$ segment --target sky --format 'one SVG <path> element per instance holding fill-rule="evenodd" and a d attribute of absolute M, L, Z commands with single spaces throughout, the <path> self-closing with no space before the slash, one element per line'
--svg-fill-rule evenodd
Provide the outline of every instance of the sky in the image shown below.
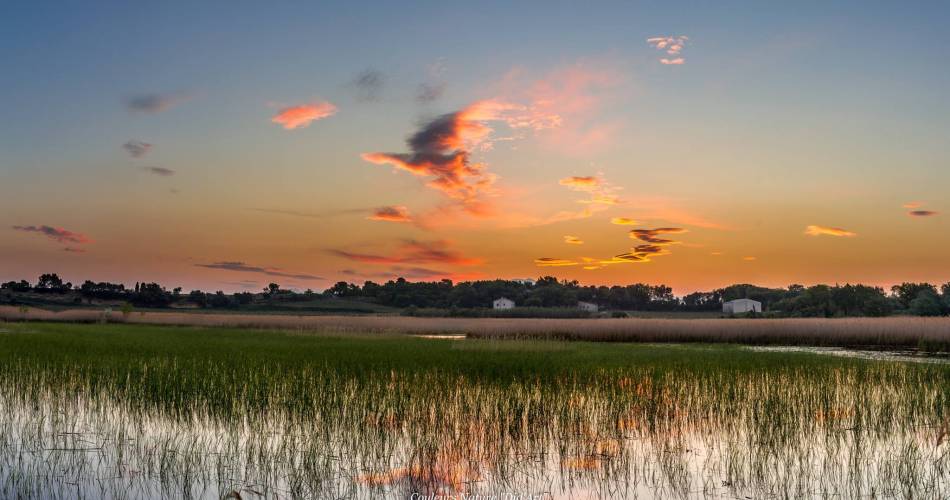
<path fill-rule="evenodd" d="M 526 278 L 551 275 L 588 284 L 665 283 L 681 294 L 742 282 L 769 286 L 851 282 L 886 286 L 904 281 L 950 282 L 950 164 L 950 66 L 950 5 L 945 2 L 635 2 L 174 2 L 13 2 L 0 11 L 0 280 L 29 279 L 50 271 L 73 281 L 155 281 L 172 288 L 243 291 L 276 282 L 287 288 L 323 290 L 337 281 Z"/>

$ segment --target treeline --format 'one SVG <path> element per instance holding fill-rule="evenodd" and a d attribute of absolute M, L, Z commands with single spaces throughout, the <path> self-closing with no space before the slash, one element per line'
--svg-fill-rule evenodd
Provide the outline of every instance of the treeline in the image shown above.
<path fill-rule="evenodd" d="M 723 302 L 746 297 L 761 302 L 768 315 L 794 317 L 884 316 L 897 313 L 929 316 L 950 315 L 950 282 L 939 286 L 928 283 L 901 283 L 886 292 L 883 288 L 863 285 L 791 285 L 786 288 L 770 288 L 747 284 L 737 284 L 705 292 L 696 292 L 677 297 L 667 285 L 634 284 L 623 286 L 582 286 L 576 281 L 559 280 L 553 277 L 541 277 L 535 282 L 506 280 L 411 282 L 401 278 L 380 284 L 368 280 L 361 285 L 341 281 L 320 293 L 309 290 L 303 293 L 282 289 L 275 282 L 257 293 L 245 292 L 230 294 L 219 291 L 210 294 L 197 289 L 183 295 L 181 287 L 168 290 L 155 282 L 140 282 L 130 289 L 119 283 L 86 281 L 78 287 L 65 283 L 55 274 L 42 274 L 34 285 L 25 280 L 2 283 L 0 289 L 7 291 L 7 301 L 16 302 L 16 293 L 71 294 L 74 302 L 119 301 L 142 307 L 162 308 L 174 305 L 191 307 L 232 309 L 278 307 L 286 303 L 338 299 L 344 298 L 388 307 L 456 311 L 491 307 L 493 300 L 503 297 L 513 300 L 519 308 L 575 308 L 578 301 L 592 302 L 607 310 L 720 312 Z"/>
<path fill-rule="evenodd" d="M 491 307 L 492 301 L 500 297 L 510 298 L 520 307 L 575 307 L 578 301 L 592 302 L 605 309 L 644 311 L 721 311 L 723 302 L 741 298 L 748 298 L 762 302 L 764 310 L 776 316 L 801 317 L 884 316 L 896 313 L 930 316 L 950 314 L 950 282 L 939 287 L 928 283 L 903 283 L 892 287 L 889 294 L 883 288 L 863 285 L 791 285 L 786 288 L 770 288 L 747 284 L 737 284 L 706 292 L 696 292 L 680 297 L 674 295 L 671 288 L 665 285 L 634 284 L 623 286 L 582 286 L 576 281 L 560 281 L 553 277 L 542 277 L 533 284 L 520 281 L 494 280 L 454 283 L 448 280 L 436 282 L 409 282 L 400 278 L 381 285 L 367 280 L 363 286 L 340 281 L 323 293 L 339 297 L 371 299 L 380 304 L 400 308 L 412 307 L 423 308 L 458 309 Z"/>

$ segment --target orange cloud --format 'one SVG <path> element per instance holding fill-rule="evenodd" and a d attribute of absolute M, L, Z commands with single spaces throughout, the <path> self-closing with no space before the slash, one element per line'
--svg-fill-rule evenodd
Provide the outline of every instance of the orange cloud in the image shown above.
<path fill-rule="evenodd" d="M 331 254 L 353 261 L 374 264 L 408 264 L 441 263 L 465 266 L 471 266 L 481 264 L 483 259 L 466 257 L 460 253 L 449 248 L 450 244 L 446 241 L 439 241 L 425 242 L 413 240 L 404 240 L 395 254 L 389 255 L 369 254 L 352 252 L 341 250 L 328 250 Z"/>
<path fill-rule="evenodd" d="M 534 263 L 539 267 L 560 267 L 575 266 L 579 264 L 579 262 L 573 260 L 547 257 L 543 257 L 535 259 Z"/>
<path fill-rule="evenodd" d="M 853 232 L 840 228 L 815 225 L 810 225 L 806 227 L 804 234 L 811 236 L 820 236 L 825 235 L 839 237 L 853 237 L 858 235 Z"/>
<path fill-rule="evenodd" d="M 466 207 L 476 216 L 485 211 L 483 196 L 489 193 L 497 177 L 485 171 L 484 164 L 471 162 L 471 149 L 479 145 L 491 143 L 487 140 L 493 131 L 485 122 L 498 119 L 517 106 L 497 101 L 479 101 L 460 111 L 440 116 L 426 124 L 407 140 L 410 153 L 387 153 L 377 152 L 361 154 L 362 159 L 375 164 L 387 164 L 421 177 L 433 177 L 426 185 L 441 192 Z"/>
<path fill-rule="evenodd" d="M 635 225 L 639 223 L 632 218 L 622 217 L 615 217 L 611 219 L 611 223 L 617 225 Z"/>
<path fill-rule="evenodd" d="M 334 115 L 337 111 L 337 107 L 331 103 L 327 102 L 319 102 L 288 107 L 280 110 L 277 114 L 272 117 L 271 122 L 282 125 L 284 129 L 289 130 L 308 127 L 313 121 L 319 120 Z"/>
<path fill-rule="evenodd" d="M 601 185 L 601 181 L 597 177 L 591 176 L 571 176 L 559 180 L 560 185 L 569 187 L 570 189 L 578 191 L 592 191 Z"/>
<path fill-rule="evenodd" d="M 675 58 L 671 59 L 665 58 L 661 58 L 660 63 L 664 65 L 681 65 L 685 63 L 685 59 L 683 58 Z"/>
<path fill-rule="evenodd" d="M 656 245 L 667 245 L 679 242 L 674 240 L 658 237 L 662 234 L 677 234 L 686 232 L 687 230 L 683 228 L 673 227 L 660 227 L 662 228 L 648 229 L 635 229 L 630 231 L 630 237 L 649 243 Z"/>
<path fill-rule="evenodd" d="M 909 209 L 914 209 L 908 211 L 908 215 L 912 217 L 925 217 L 934 216 L 939 214 L 939 212 L 919 208 L 923 206 L 923 203 L 919 202 L 910 202 L 903 205 L 903 207 Z"/>
<path fill-rule="evenodd" d="M 386 206 L 374 209 L 373 212 L 367 219 L 371 220 L 402 223 L 411 222 L 412 220 L 407 208 L 404 206 Z"/>
<path fill-rule="evenodd" d="M 580 245 L 584 244 L 584 241 L 579 238 L 575 236 L 566 235 L 565 237 L 564 235 L 564 242 L 568 244 Z"/>

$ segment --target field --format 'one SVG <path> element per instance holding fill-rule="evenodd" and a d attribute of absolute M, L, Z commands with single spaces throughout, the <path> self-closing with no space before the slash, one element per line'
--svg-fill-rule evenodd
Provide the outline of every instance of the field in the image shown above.
<path fill-rule="evenodd" d="M 701 318 L 689 319 L 652 318 L 541 319 L 461 318 L 430 318 L 391 316 L 354 316 L 137 311 L 126 314 L 115 311 L 107 315 L 100 310 L 81 309 L 58 311 L 0 306 L 0 319 L 17 320 L 77 322 L 108 322 L 188 326 L 207 326 L 317 330 L 330 332 L 437 334 L 462 334 L 473 338 L 494 339 L 550 339 L 610 342 L 740 343 L 754 345 L 798 345 L 914 349 L 932 352 L 950 352 L 950 317 L 927 318 L 913 317 L 810 319 L 749 319 Z"/>
<path fill-rule="evenodd" d="M 939 498 L 950 494 L 950 364 L 849 359 L 792 352 L 758 352 L 728 344 L 644 344 L 480 339 L 444 340 L 352 328 L 347 332 L 302 328 L 286 331 L 212 327 L 24 322 L 0 324 L 0 498 L 157 498 L 372 497 L 430 493 L 518 493 L 557 497 L 889 497 Z"/>

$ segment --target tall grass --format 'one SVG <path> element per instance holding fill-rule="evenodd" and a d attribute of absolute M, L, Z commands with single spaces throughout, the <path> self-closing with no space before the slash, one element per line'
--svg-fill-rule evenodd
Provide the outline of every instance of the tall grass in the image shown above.
<path fill-rule="evenodd" d="M 150 326 L 19 323 L 0 326 L 0 497 L 220 498 L 233 491 L 244 497 L 355 497 L 406 496 L 412 492 L 490 494 L 516 493 L 584 497 L 699 497 L 945 497 L 950 494 L 950 445 L 944 438 L 950 413 L 950 366 L 828 358 L 799 353 L 754 353 L 738 348 L 705 346 L 608 345 L 579 342 L 498 342 L 483 340 L 446 341 L 399 337 Z"/>
<path fill-rule="evenodd" d="M 0 317 L 6 320 L 116 322 L 174 325 L 270 328 L 368 333 L 465 334 L 473 338 L 492 339 L 551 339 L 608 342 L 668 342 L 739 343 L 761 345 L 872 346 L 888 348 L 917 348 L 935 351 L 950 351 L 950 318 L 895 317 L 883 318 L 800 319 L 643 319 L 639 318 L 605 319 L 424 318 L 384 316 L 307 316 L 155 312 L 137 313 L 125 317 L 115 313 L 108 315 L 96 311 L 78 310 L 55 312 L 32 309 L 24 312 L 8 307 L 0 307 Z"/>

